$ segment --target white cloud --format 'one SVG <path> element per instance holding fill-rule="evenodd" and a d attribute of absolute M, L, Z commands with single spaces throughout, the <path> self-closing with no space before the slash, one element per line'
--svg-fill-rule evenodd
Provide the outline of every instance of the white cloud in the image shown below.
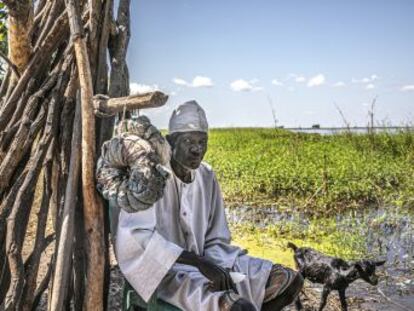
<path fill-rule="evenodd" d="M 365 86 L 367 87 L 364 87 L 368 90 L 374 89 L 375 87 L 375 85 L 371 83 Z"/>
<path fill-rule="evenodd" d="M 270 82 L 274 85 L 277 86 L 283 86 L 284 84 L 276 79 L 274 79 Z"/>
<path fill-rule="evenodd" d="M 213 82 L 212 82 L 211 78 L 202 76 L 196 76 L 193 80 L 191 86 L 196 88 L 205 87 L 211 87 L 213 86 Z"/>
<path fill-rule="evenodd" d="M 414 91 L 414 84 L 412 85 L 406 85 L 402 86 L 400 90 L 403 91 Z"/>
<path fill-rule="evenodd" d="M 306 81 L 305 77 L 303 76 L 297 76 L 296 78 L 295 76 L 295 81 L 299 83 L 302 83 Z"/>
<path fill-rule="evenodd" d="M 293 79 L 295 82 L 302 83 L 306 81 L 306 78 L 301 74 L 300 74 L 291 73 L 287 75 L 286 81 Z"/>
<path fill-rule="evenodd" d="M 333 87 L 343 87 L 347 85 L 342 81 L 338 81 L 340 82 L 335 82 L 337 83 L 333 84 Z"/>
<path fill-rule="evenodd" d="M 248 81 L 241 79 L 240 79 L 233 81 L 230 85 L 230 86 L 233 91 L 240 92 L 245 92 L 258 91 L 263 90 L 263 87 L 261 87 L 255 86 L 255 83 L 259 80 L 255 79 Z"/>
<path fill-rule="evenodd" d="M 190 83 L 185 80 L 181 78 L 173 78 L 172 81 L 175 84 L 181 86 L 192 87 L 196 88 L 207 87 L 211 87 L 214 85 L 211 78 L 203 76 L 195 76 L 192 81 L 191 83 Z"/>
<path fill-rule="evenodd" d="M 361 79 L 352 78 L 351 82 L 354 83 L 359 83 L 364 84 L 371 83 L 379 79 L 379 76 L 375 74 L 373 74 L 369 76 L 371 77 L 365 77 Z"/>
<path fill-rule="evenodd" d="M 177 85 L 183 86 L 187 86 L 188 85 L 188 81 L 187 83 L 184 79 L 178 78 L 173 78 L 172 82 Z"/>
<path fill-rule="evenodd" d="M 315 76 L 311 78 L 310 78 L 307 84 L 308 87 L 313 87 L 323 85 L 325 82 L 325 76 L 323 74 L 319 74 Z"/>
<path fill-rule="evenodd" d="M 155 91 L 160 89 L 159 88 L 157 84 L 149 85 L 136 83 L 132 82 L 134 83 L 130 83 L 130 94 L 132 95 L 146 93 Z"/>
<path fill-rule="evenodd" d="M 234 91 L 239 91 L 237 92 L 244 91 L 251 91 L 253 90 L 253 86 L 247 81 L 240 79 L 239 80 L 233 81 L 230 85 L 231 89 Z"/>

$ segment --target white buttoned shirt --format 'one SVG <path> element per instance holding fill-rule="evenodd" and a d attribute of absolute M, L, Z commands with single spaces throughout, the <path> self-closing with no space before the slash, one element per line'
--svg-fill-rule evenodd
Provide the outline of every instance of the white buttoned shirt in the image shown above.
<path fill-rule="evenodd" d="M 201 292 L 197 301 L 188 302 L 185 296 L 194 290 L 190 287 L 200 286 L 205 289 L 208 282 L 194 267 L 175 263 L 183 250 L 191 251 L 200 256 L 205 256 L 220 266 L 237 271 L 242 265 L 253 274 L 254 284 L 247 283 L 241 286 L 239 291 L 247 290 L 246 297 L 257 300 L 260 306 L 264 293 L 264 289 L 272 264 L 268 261 L 254 258 L 254 269 L 248 267 L 253 262 L 252 257 L 248 256 L 238 247 L 230 244 L 230 233 L 226 220 L 222 195 L 215 175 L 209 165 L 202 163 L 199 168 L 193 171 L 193 181 L 187 184 L 183 182 L 173 174 L 167 181 L 163 197 L 150 208 L 146 210 L 134 213 L 120 212 L 116 240 L 116 254 L 120 268 L 128 281 L 137 292 L 147 302 L 158 287 L 161 298 L 185 310 L 204 310 L 208 305 L 208 310 L 217 310 L 219 294 L 211 294 L 211 299 L 205 297 L 210 295 L 207 289 Z M 194 276 L 197 272 L 197 282 L 191 280 L 184 282 L 185 277 L 181 276 L 173 282 L 171 278 L 176 277 L 177 272 L 187 272 L 186 277 L 191 279 L 190 274 Z M 249 271 L 240 271 L 248 275 Z"/>

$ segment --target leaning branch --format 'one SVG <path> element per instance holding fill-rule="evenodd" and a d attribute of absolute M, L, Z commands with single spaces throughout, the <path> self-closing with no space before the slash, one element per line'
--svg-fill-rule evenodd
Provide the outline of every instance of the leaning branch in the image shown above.
<path fill-rule="evenodd" d="M 115 98 L 110 98 L 106 96 L 102 95 L 98 95 L 94 96 L 93 101 L 96 116 L 112 116 L 119 112 L 121 112 L 125 109 L 130 110 L 148 108 L 153 108 L 162 106 L 166 103 L 169 96 L 159 91 L 152 92 L 143 94 L 133 95 L 125 97 Z"/>
<path fill-rule="evenodd" d="M 6 62 L 18 79 L 20 78 L 20 75 L 17 69 L 17 65 L 16 67 L 11 60 L 0 50 L 0 57 Z"/>

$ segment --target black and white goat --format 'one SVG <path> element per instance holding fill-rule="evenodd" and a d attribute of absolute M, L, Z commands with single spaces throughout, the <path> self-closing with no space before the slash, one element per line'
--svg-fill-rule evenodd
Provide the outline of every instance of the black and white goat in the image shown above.
<path fill-rule="evenodd" d="M 347 305 L 345 293 L 346 289 L 351 283 L 360 278 L 372 285 L 378 285 L 378 277 L 375 273 L 376 267 L 383 265 L 386 261 L 361 260 L 352 262 L 348 262 L 342 259 L 328 256 L 321 253 L 311 248 L 300 248 L 292 243 L 288 243 L 288 247 L 292 248 L 294 252 L 294 259 L 298 269 L 302 276 L 314 283 L 319 283 L 324 285 L 320 304 L 319 311 L 323 310 L 326 304 L 329 293 L 333 290 L 337 290 L 339 294 L 342 310 L 347 311 Z M 299 297 L 296 303 L 297 310 L 303 309 Z"/>

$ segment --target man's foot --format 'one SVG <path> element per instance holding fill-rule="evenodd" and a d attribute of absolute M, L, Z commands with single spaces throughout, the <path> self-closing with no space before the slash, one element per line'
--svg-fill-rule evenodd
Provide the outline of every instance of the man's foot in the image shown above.
<path fill-rule="evenodd" d="M 239 295 L 232 291 L 226 291 L 221 297 L 219 303 L 219 307 L 220 311 L 255 311 L 256 309 L 252 303 L 245 299 L 239 296 Z"/>
<path fill-rule="evenodd" d="M 254 311 L 256 310 L 253 304 L 251 303 L 247 300 L 243 298 L 240 298 L 233 304 L 230 310 L 231 311 Z"/>
<path fill-rule="evenodd" d="M 282 310 L 286 306 L 292 303 L 296 299 L 300 292 L 303 286 L 304 281 L 302 275 L 298 272 L 292 270 L 288 268 L 281 266 L 275 265 L 274 270 L 273 269 L 269 281 L 269 285 L 266 291 L 265 300 L 263 304 L 262 311 L 275 311 Z M 273 292 L 273 295 L 271 295 L 273 283 L 273 289 L 279 288 L 277 292 Z"/>

